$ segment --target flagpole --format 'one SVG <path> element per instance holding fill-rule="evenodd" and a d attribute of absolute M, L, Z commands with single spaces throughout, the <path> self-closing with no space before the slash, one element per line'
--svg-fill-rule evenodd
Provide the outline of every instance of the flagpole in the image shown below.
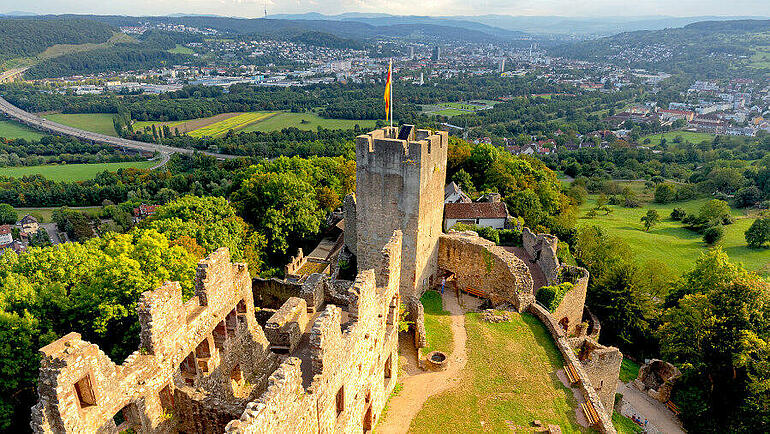
<path fill-rule="evenodd" d="M 392 65 L 392 59 L 391 57 L 389 65 L 390 77 L 390 102 L 389 107 L 390 112 L 389 114 L 391 131 L 393 127 L 393 90 L 392 92 L 393 86 Z"/>

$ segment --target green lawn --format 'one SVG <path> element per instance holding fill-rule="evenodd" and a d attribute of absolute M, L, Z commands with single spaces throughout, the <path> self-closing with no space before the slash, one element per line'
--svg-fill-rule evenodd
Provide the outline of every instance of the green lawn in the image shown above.
<path fill-rule="evenodd" d="M 639 370 L 640 368 L 639 364 L 629 359 L 625 358 L 622 361 L 620 375 L 620 379 L 623 383 L 627 383 L 634 380 L 638 377 Z"/>
<path fill-rule="evenodd" d="M 595 218 L 586 218 L 585 213 L 595 206 L 596 195 L 592 195 L 581 208 L 582 217 L 578 221 L 578 226 L 596 225 L 606 230 L 609 234 L 622 238 L 631 248 L 641 262 L 652 260 L 665 264 L 677 274 L 690 270 L 701 253 L 706 252 L 707 246 L 702 240 L 702 235 L 684 228 L 680 222 L 670 220 L 669 215 L 675 207 L 683 208 L 689 213 L 695 213 L 708 199 L 701 199 L 665 205 L 652 203 L 644 204 L 639 208 L 627 208 L 609 205 L 613 212 L 605 216 L 602 211 Z M 753 219 L 734 209 L 735 223 L 725 226 L 725 237 L 719 244 L 723 247 L 733 261 L 740 262 L 749 270 L 758 271 L 766 275 L 770 274 L 770 249 L 749 249 L 746 245 L 744 233 L 752 223 Z M 640 219 L 648 209 L 656 209 L 663 220 L 648 233 L 644 230 Z"/>
<path fill-rule="evenodd" d="M 113 136 L 118 136 L 114 128 L 113 119 L 113 114 L 106 113 L 72 114 L 67 114 L 55 113 L 42 116 L 46 119 L 72 127 L 92 132 Z"/>
<path fill-rule="evenodd" d="M 561 384 L 555 372 L 563 367 L 563 360 L 550 335 L 539 320 L 528 314 L 516 315 L 513 322 L 493 324 L 482 321 L 479 313 L 469 313 L 466 318 L 468 361 L 457 386 L 428 400 L 412 422 L 409 431 L 415 433 L 518 432 L 531 432 L 531 422 L 536 419 L 546 424 L 558 424 L 565 433 L 589 431 L 577 424 L 575 413 L 577 405 L 571 390 Z"/>
<path fill-rule="evenodd" d="M 432 112 L 431 114 L 439 115 L 449 117 L 470 113 L 468 111 L 455 109 L 451 108 L 447 108 L 449 109 L 445 109 Z"/>
<path fill-rule="evenodd" d="M 22 216 L 29 214 L 37 218 L 40 223 L 52 223 L 52 213 L 61 207 L 49 207 L 47 208 L 15 208 L 15 209 L 20 219 Z M 78 211 L 86 212 L 92 215 L 97 215 L 101 208 L 102 207 L 78 207 Z"/>
<path fill-rule="evenodd" d="M 168 50 L 169 53 L 176 54 L 180 54 L 191 55 L 195 53 L 191 48 L 186 47 L 179 44 L 176 44 L 175 48 Z"/>
<path fill-rule="evenodd" d="M 622 415 L 616 411 L 613 414 L 612 421 L 614 426 L 619 434 L 639 434 L 643 432 L 643 429 L 629 418 Z"/>
<path fill-rule="evenodd" d="M 37 131 L 17 122 L 9 120 L 0 120 L 0 137 L 8 139 L 15 139 L 38 140 L 43 137 L 43 134 Z"/>
<path fill-rule="evenodd" d="M 264 132 L 275 131 L 291 127 L 295 127 L 302 130 L 314 130 L 319 126 L 328 129 L 353 129 L 355 125 L 359 125 L 362 129 L 367 130 L 375 128 L 376 120 L 370 120 L 325 119 L 314 113 L 298 113 L 282 112 L 275 115 L 252 124 L 240 131 L 247 132 L 259 131 Z"/>
<path fill-rule="evenodd" d="M 715 135 L 714 134 L 686 131 L 668 131 L 670 132 L 656 134 L 645 136 L 639 139 L 639 143 L 644 143 L 645 139 L 649 138 L 651 141 L 650 145 L 656 146 L 660 144 L 662 138 L 666 138 L 667 143 L 672 143 L 677 136 L 681 136 L 684 142 L 699 143 L 705 140 L 709 141 L 714 139 Z"/>
<path fill-rule="evenodd" d="M 443 309 L 441 294 L 435 291 L 427 291 L 420 300 L 424 307 L 425 319 L 425 324 L 428 346 L 422 350 L 424 355 L 434 351 L 441 351 L 448 355 L 451 354 L 453 346 L 453 338 L 451 328 L 451 319 L 448 312 Z"/>
<path fill-rule="evenodd" d="M 113 171 L 123 168 L 130 168 L 147 169 L 157 164 L 157 161 L 139 161 L 137 162 L 101 163 L 89 164 L 46 165 L 38 166 L 10 167 L 0 168 L 0 176 L 19 177 L 27 175 L 40 174 L 49 179 L 56 181 L 81 181 L 94 178 L 97 174 L 106 170 Z"/>

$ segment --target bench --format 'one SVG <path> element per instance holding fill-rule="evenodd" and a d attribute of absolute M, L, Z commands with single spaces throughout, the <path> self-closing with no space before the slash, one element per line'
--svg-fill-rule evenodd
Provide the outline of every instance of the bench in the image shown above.
<path fill-rule="evenodd" d="M 572 365 L 564 365 L 564 368 L 565 374 L 570 384 L 573 385 L 580 382 L 580 380 L 578 376 L 576 371 Z"/>
<path fill-rule="evenodd" d="M 666 402 L 666 406 L 676 415 L 678 416 L 680 413 L 678 406 L 677 406 L 670 400 Z"/>
<path fill-rule="evenodd" d="M 475 288 L 463 288 L 462 291 L 471 295 L 481 298 L 486 298 L 486 293 L 482 291 L 474 289 Z"/>
<path fill-rule="evenodd" d="M 585 401 L 587 402 L 581 403 L 581 407 L 587 419 L 589 426 L 594 426 L 598 424 L 600 418 L 599 418 L 598 414 L 593 406 L 589 401 Z"/>

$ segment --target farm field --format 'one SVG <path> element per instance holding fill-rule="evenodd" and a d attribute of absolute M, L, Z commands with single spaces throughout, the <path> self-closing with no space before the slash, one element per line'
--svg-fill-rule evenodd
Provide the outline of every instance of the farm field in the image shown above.
<path fill-rule="evenodd" d="M 264 132 L 277 131 L 286 128 L 294 127 L 303 130 L 315 130 L 319 126 L 326 129 L 353 129 L 357 124 L 362 129 L 371 129 L 375 127 L 376 121 L 372 120 L 325 119 L 314 113 L 302 113 L 280 112 L 272 116 L 264 119 L 250 125 L 242 130 L 244 132 L 250 132 L 257 131 Z"/>
<path fill-rule="evenodd" d="M 37 140 L 43 137 L 43 134 L 22 124 L 9 120 L 0 120 L 0 137 L 8 139 L 16 139 Z"/>
<path fill-rule="evenodd" d="M 55 113 L 42 115 L 45 119 L 75 128 L 81 129 L 86 131 L 113 136 L 117 136 L 117 132 L 115 131 L 113 121 L 113 114 L 107 113 L 70 114 Z"/>
<path fill-rule="evenodd" d="M 194 54 L 194 51 L 190 48 L 177 44 L 175 48 L 168 50 L 169 53 L 176 54 L 181 54 L 190 55 Z"/>
<path fill-rule="evenodd" d="M 409 431 L 413 433 L 478 432 L 529 432 L 533 420 L 540 420 L 545 424 L 558 424 L 564 433 L 589 432 L 577 423 L 575 409 L 577 405 L 571 390 L 564 386 L 554 373 L 563 367 L 563 360 L 550 335 L 540 321 L 530 314 L 516 315 L 512 322 L 495 324 L 482 321 L 479 313 L 470 313 L 465 316 L 467 335 L 468 360 L 458 384 L 450 390 L 429 398 L 421 410 L 412 421 Z"/>
<path fill-rule="evenodd" d="M 587 201 L 581 208 L 581 217 L 578 221 L 578 227 L 595 225 L 607 231 L 611 235 L 620 237 L 627 242 L 639 261 L 644 262 L 653 260 L 667 265 L 673 272 L 680 274 L 691 269 L 696 259 L 708 248 L 702 240 L 701 234 L 685 229 L 680 222 L 673 221 L 668 217 L 674 208 L 683 208 L 689 213 L 695 213 L 708 199 L 701 199 L 669 204 L 646 203 L 639 208 L 627 208 L 611 205 L 612 212 L 605 216 L 601 211 L 596 217 L 590 218 L 585 217 L 585 213 L 595 206 L 596 195 L 591 195 Z M 753 222 L 753 218 L 747 216 L 740 210 L 732 209 L 736 220 L 733 224 L 725 226 L 725 238 L 719 242 L 732 261 L 741 262 L 748 270 L 757 271 L 765 275 L 770 275 L 770 249 L 751 249 L 746 246 L 744 233 Z M 644 231 L 640 218 L 649 209 L 656 209 L 663 220 L 648 232 Z"/>
<path fill-rule="evenodd" d="M 650 145 L 660 145 L 661 139 L 665 137 L 668 143 L 672 143 L 677 136 L 681 136 L 684 141 L 694 143 L 699 143 L 705 140 L 712 140 L 715 136 L 714 134 L 686 131 L 669 131 L 669 132 L 650 135 L 642 137 L 639 141 L 643 143 L 648 137 L 651 141 Z"/>
<path fill-rule="evenodd" d="M 169 121 L 165 122 L 151 121 L 133 121 L 133 127 L 135 131 L 143 130 L 148 127 L 151 129 L 154 124 L 157 130 L 163 126 L 167 126 L 171 129 L 172 133 L 176 130 L 181 134 L 187 133 L 239 115 L 242 113 L 224 113 L 209 117 L 178 121 Z"/>
<path fill-rule="evenodd" d="M 30 166 L 18 167 L 4 167 L 0 168 L 0 176 L 17 177 L 39 174 L 49 179 L 56 181 L 81 181 L 94 178 L 97 174 L 106 171 L 116 171 L 122 168 L 148 169 L 159 163 L 156 161 L 139 161 L 136 162 L 98 163 L 92 164 L 77 164 L 55 165 Z"/>
<path fill-rule="evenodd" d="M 242 130 L 250 125 L 275 115 L 275 112 L 250 112 L 246 113 L 242 113 L 214 123 L 191 131 L 187 134 L 193 137 L 211 137 L 215 138 L 225 135 L 231 130 L 237 132 Z"/>

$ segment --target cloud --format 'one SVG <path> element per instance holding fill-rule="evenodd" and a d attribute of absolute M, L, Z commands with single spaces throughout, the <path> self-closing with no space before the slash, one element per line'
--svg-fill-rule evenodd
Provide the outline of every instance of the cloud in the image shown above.
<path fill-rule="evenodd" d="M 625 0 L 386 0 L 266 0 L 269 14 L 315 12 L 334 14 L 346 12 L 373 12 L 403 15 L 473 15 L 496 14 L 523 15 L 596 16 L 631 16 L 654 15 L 694 16 L 713 15 L 770 15 L 767 0 L 677 0 L 646 0 L 633 2 Z M 22 4 L 15 0 L 0 0 L 0 12 L 21 10 L 38 13 L 121 14 L 130 15 L 161 15 L 175 13 L 210 14 L 251 17 L 259 17 L 264 14 L 265 0 L 39 0 Z"/>

